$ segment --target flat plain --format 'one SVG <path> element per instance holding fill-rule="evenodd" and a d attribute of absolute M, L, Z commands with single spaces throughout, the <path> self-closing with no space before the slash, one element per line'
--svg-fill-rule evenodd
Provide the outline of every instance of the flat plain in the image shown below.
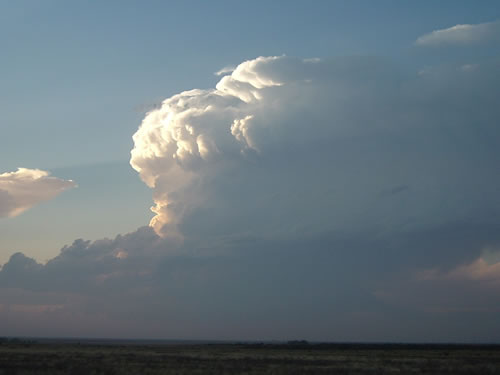
<path fill-rule="evenodd" d="M 78 342 L 11 341 L 0 342 L 0 375 L 28 375 L 91 374 L 95 375 L 120 374 L 251 374 L 482 374 L 500 374 L 500 345 L 437 345 L 353 344 L 310 344 L 306 343 L 274 344 L 157 344 Z"/>

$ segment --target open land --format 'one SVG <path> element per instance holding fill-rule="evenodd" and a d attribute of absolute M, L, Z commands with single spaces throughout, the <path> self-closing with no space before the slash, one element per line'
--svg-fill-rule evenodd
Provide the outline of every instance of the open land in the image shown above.
<path fill-rule="evenodd" d="M 282 344 L 227 344 L 157 343 L 80 341 L 39 341 L 5 340 L 0 343 L 0 375 L 69 374 L 77 375 L 134 374 L 150 375 L 159 374 L 349 374 L 500 374 L 500 345 L 434 345 L 394 344 L 313 344 L 301 342 Z"/>

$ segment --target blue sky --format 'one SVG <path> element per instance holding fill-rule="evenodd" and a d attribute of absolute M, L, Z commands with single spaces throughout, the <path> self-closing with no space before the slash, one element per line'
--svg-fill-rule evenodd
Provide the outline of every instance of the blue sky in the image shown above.
<path fill-rule="evenodd" d="M 279 55 L 325 57 L 352 55 L 402 56 L 408 61 L 419 60 L 425 52 L 415 50 L 412 45 L 417 37 L 429 31 L 460 23 L 477 23 L 495 20 L 496 2 L 442 2 L 438 8 L 431 2 L 408 3 L 400 2 L 334 2 L 257 2 L 247 3 L 217 2 L 150 2 L 146 5 L 134 1 L 69 3 L 57 1 L 2 2 L 2 35 L 3 63 L 2 84 L 3 122 L 9 136 L 24 140 L 30 147 L 21 147 L 3 137 L 2 160 L 8 170 L 22 164 L 42 163 L 50 168 L 84 164 L 126 160 L 131 144 L 130 135 L 135 130 L 144 110 L 176 92 L 196 87 L 211 87 L 218 79 L 211 74 L 223 67 L 259 56 Z"/>
<path fill-rule="evenodd" d="M 179 338 L 243 338 L 260 333 L 260 338 L 283 338 L 300 316 L 294 316 L 266 336 L 265 328 L 285 310 L 275 299 L 303 308 L 310 303 L 317 325 L 297 324 L 297 337 L 331 339 L 325 333 L 328 311 L 338 313 L 337 327 L 355 325 L 365 316 L 360 332 L 339 331 L 345 340 L 458 340 L 462 336 L 450 325 L 426 337 L 418 327 L 407 325 L 383 334 L 370 324 L 378 320 L 383 328 L 404 309 L 432 327 L 442 326 L 443 311 L 470 315 L 449 318 L 457 327 L 478 317 L 486 323 L 464 333 L 465 340 L 500 340 L 490 332 L 499 325 L 489 320 L 500 306 L 490 286 L 481 285 L 487 276 L 497 282 L 499 198 L 497 80 L 500 52 L 500 5 L 494 1 L 274 1 L 233 2 L 227 1 L 105 1 L 0 1 L 0 45 L 3 53 L 0 74 L 0 175 L 21 168 L 48 170 L 54 178 L 44 176 L 13 204 L 6 199 L 24 190 L 23 183 L 39 173 L 26 171 L 4 177 L 7 195 L 0 197 L 0 288 L 6 300 L 25 302 L 0 303 L 0 315 L 45 299 L 49 324 L 63 317 L 70 328 L 75 296 L 85 289 L 82 299 L 106 298 L 87 284 L 75 284 L 74 289 L 61 290 L 47 274 L 65 280 L 77 259 L 83 259 L 79 269 L 105 269 L 99 274 L 88 272 L 94 283 L 140 268 L 152 278 L 136 282 L 159 301 L 158 311 L 133 311 L 141 318 L 124 336 L 147 337 L 157 334 Z M 91 314 L 82 317 L 82 325 L 99 335 L 101 326 L 128 319 L 118 307 L 104 306 L 104 321 Z M 208 314 L 190 329 L 159 330 L 162 312 L 180 325 L 197 309 Z M 259 287 L 247 289 L 257 275 L 278 286 L 262 296 L 262 306 L 252 310 L 250 301 L 259 301 Z M 157 126 L 175 111 L 177 135 L 164 135 Z M 11 334 L 47 335 L 39 325 L 24 329 L 21 316 Z M 213 108 L 213 114 L 194 115 L 183 110 L 185 104 L 194 111 Z M 357 268 L 355 283 L 345 275 L 341 266 Z M 435 303 L 449 287 L 452 291 L 445 307 Z M 233 331 L 220 328 L 219 313 L 233 324 Z M 243 309 L 250 309 L 250 326 L 240 322 Z M 214 74 L 224 67 L 237 68 L 223 78 Z M 129 254 L 124 267 L 105 257 L 122 259 L 120 254 Z M 266 265 L 264 258 L 273 264 L 285 263 L 281 273 Z M 131 295 L 118 296 L 110 285 L 117 306 Z M 209 90 L 178 97 L 172 96 L 191 89 Z M 457 290 L 465 283 L 471 294 L 461 297 Z M 464 31 L 446 30 L 460 24 L 473 25 Z M 423 298 L 430 284 L 435 285 L 435 296 Z M 131 286 L 135 282 L 124 276 L 115 283 Z M 298 291 L 280 294 L 288 282 Z M 388 276 L 380 257 L 390 257 Z M 63 327 L 58 335 L 81 335 Z M 345 289 L 324 287 L 330 283 L 345 284 Z M 318 294 L 309 295 L 316 282 L 321 284 Z M 10 288 L 21 288 L 23 295 L 14 297 Z M 31 282 L 47 285 L 35 293 Z M 240 302 L 239 307 L 223 301 L 231 297 Z M 121 332 L 118 322 L 106 334 Z M 27 269 L 39 275 L 22 279 Z M 409 300 L 405 290 L 415 291 L 415 300 Z M 150 325 L 143 323 L 148 314 L 155 315 Z M 323 306 L 320 301 L 326 296 L 336 296 Z M 249 256 L 252 242 L 261 248 Z M 131 139 L 143 122 L 144 132 Z M 75 239 L 98 241 L 84 245 Z M 291 258 L 280 252 L 289 246 Z M 261 55 L 281 58 L 256 60 Z M 329 263 L 338 276 L 330 276 Z M 266 305 L 271 312 L 266 322 Z"/>

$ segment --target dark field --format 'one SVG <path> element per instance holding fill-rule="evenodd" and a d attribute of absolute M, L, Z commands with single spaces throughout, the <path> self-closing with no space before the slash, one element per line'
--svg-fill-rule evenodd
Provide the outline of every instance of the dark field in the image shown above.
<path fill-rule="evenodd" d="M 41 342 L 2 342 L 0 346 L 0 375 L 63 374 L 142 374 L 333 374 L 500 374 L 500 346 L 429 345 L 309 344 L 143 344 L 132 343 L 120 344 Z"/>

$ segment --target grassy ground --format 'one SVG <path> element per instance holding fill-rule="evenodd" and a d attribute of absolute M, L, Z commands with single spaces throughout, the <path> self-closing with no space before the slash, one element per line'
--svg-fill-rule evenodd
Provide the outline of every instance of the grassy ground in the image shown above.
<path fill-rule="evenodd" d="M 218 374 L 379 374 L 500 374 L 500 346 L 427 346 L 405 345 L 224 345 L 108 345 L 67 343 L 63 344 L 9 342 L 0 344 L 0 375 L 69 374 L 77 375 L 132 374 Z"/>

